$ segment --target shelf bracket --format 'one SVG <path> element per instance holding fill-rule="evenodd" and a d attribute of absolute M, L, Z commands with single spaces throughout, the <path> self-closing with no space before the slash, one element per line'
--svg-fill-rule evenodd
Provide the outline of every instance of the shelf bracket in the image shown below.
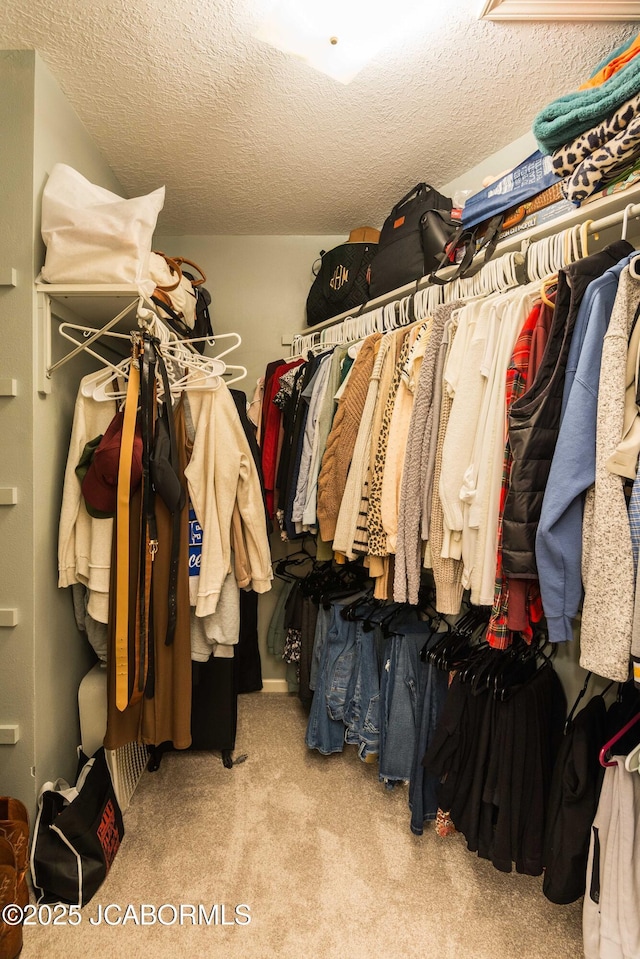
<path fill-rule="evenodd" d="M 137 308 L 139 303 L 139 296 L 134 299 L 122 310 L 83 342 L 54 363 L 51 362 L 52 354 L 52 319 L 53 313 L 51 297 L 45 293 L 38 293 L 38 343 L 36 353 L 37 370 L 36 375 L 38 392 L 47 395 L 51 393 L 51 377 L 54 372 L 76 356 L 115 326 L 133 310 Z M 65 320 L 65 314 L 73 317 L 72 321 L 77 320 L 77 316 L 70 311 L 55 304 L 55 315 Z"/>

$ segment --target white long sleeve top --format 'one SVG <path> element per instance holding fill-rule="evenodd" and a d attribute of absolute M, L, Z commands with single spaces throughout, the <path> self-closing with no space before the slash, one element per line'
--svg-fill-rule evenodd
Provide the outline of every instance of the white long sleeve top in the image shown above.
<path fill-rule="evenodd" d="M 444 385 L 453 401 L 443 447 L 439 492 L 444 518 L 442 557 L 460 560 L 462 553 L 462 533 L 464 522 L 463 502 L 460 497 L 465 474 L 471 462 L 480 409 L 486 384 L 486 377 L 483 373 L 483 361 L 485 357 L 493 306 L 491 298 L 468 304 L 460 311 L 458 331 L 445 370 Z"/>

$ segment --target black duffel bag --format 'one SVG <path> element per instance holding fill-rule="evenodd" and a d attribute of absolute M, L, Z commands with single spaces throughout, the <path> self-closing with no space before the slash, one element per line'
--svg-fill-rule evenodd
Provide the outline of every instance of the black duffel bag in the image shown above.
<path fill-rule="evenodd" d="M 309 292 L 306 305 L 307 325 L 312 326 L 339 314 L 363 305 L 369 299 L 369 267 L 378 249 L 377 242 L 379 231 L 366 227 L 351 232 L 349 241 L 329 251 L 321 251 L 319 269 L 314 271 L 316 277 Z"/>
<path fill-rule="evenodd" d="M 377 255 L 371 269 L 369 295 L 374 298 L 419 279 L 433 271 L 438 266 L 438 256 L 459 226 L 459 222 L 451 217 L 452 201 L 425 183 L 419 183 L 396 204 L 385 221 L 380 236 Z"/>

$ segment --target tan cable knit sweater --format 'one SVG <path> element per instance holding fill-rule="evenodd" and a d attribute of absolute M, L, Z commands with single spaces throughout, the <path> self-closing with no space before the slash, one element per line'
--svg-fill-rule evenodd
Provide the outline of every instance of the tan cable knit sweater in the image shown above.
<path fill-rule="evenodd" d="M 387 335 L 382 337 L 377 350 L 376 358 L 368 387 L 367 398 L 363 411 L 356 442 L 338 517 L 334 539 L 334 549 L 345 554 L 349 560 L 355 559 L 358 554 L 354 549 L 355 538 L 367 531 L 358 525 L 362 518 L 361 512 L 363 491 L 367 486 L 367 481 L 372 441 L 373 419 L 379 391 L 381 375 L 387 353 L 393 345 L 391 336 Z M 363 515 L 366 519 L 366 509 Z"/>
<path fill-rule="evenodd" d="M 375 332 L 365 340 L 354 363 L 349 380 L 339 404 L 327 442 L 318 481 L 317 514 L 321 538 L 326 542 L 333 541 L 337 519 L 367 395 L 369 383 L 376 356 L 376 345 L 383 335 Z"/>
<path fill-rule="evenodd" d="M 399 512 L 394 587 L 394 599 L 398 602 L 417 603 L 420 580 L 422 542 L 420 536 L 424 495 L 427 484 L 431 485 L 431 477 L 427 476 L 430 460 L 429 446 L 433 445 L 433 455 L 430 462 L 435 463 L 437 429 L 431 433 L 429 416 L 436 389 L 437 360 L 440 352 L 445 323 L 459 303 L 439 306 L 434 312 L 432 332 L 423 362 L 413 407 L 403 473 Z M 441 401 L 441 391 L 438 391 L 438 413 Z"/>

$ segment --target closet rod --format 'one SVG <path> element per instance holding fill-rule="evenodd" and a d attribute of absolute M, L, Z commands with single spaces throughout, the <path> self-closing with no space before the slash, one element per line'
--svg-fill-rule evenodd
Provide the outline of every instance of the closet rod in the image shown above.
<path fill-rule="evenodd" d="M 379 309 L 396 300 L 400 300 L 430 286 L 427 277 L 423 277 L 418 280 L 389 292 L 388 294 L 366 302 L 359 310 L 343 312 L 323 322 L 289 335 L 292 337 L 305 335 L 328 328 L 349 318 L 368 313 L 375 309 Z M 624 209 L 588 223 L 587 234 L 592 235 L 622 223 L 625 219 L 633 219 L 640 216 L 640 203 L 628 204 Z M 545 229 L 545 227 L 552 227 L 553 223 L 543 224 L 538 236 L 522 237 L 520 249 L 524 253 L 528 247 L 539 239 L 568 228 L 568 225 L 563 218 L 555 223 L 556 229 Z M 495 256 L 508 252 L 507 246 L 513 248 L 514 237 L 510 237 L 497 246 Z M 477 264 L 480 269 L 485 261 L 483 252 Z M 588 213 L 588 207 L 581 212 Z M 456 269 L 452 264 L 451 270 Z"/>

